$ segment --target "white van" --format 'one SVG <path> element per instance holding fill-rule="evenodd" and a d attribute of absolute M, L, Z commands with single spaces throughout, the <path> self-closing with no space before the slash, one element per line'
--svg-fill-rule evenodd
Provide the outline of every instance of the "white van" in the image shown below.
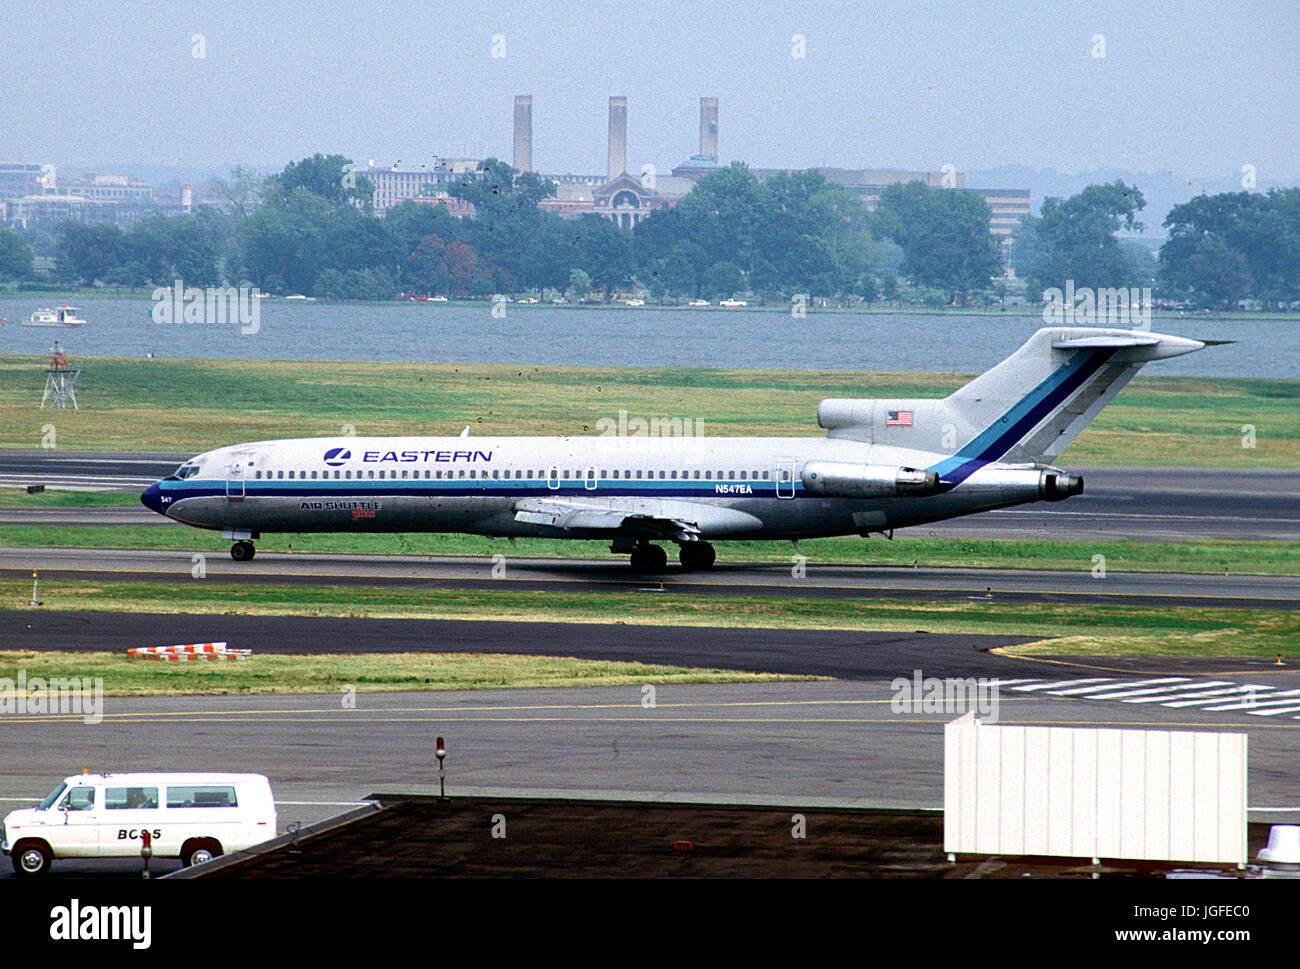
<path fill-rule="evenodd" d="M 84 774 L 68 777 L 36 808 L 11 811 L 0 825 L 0 849 L 9 854 L 14 870 L 19 876 L 44 874 L 55 858 L 139 857 L 143 831 L 151 833 L 153 857 L 179 858 L 187 867 L 276 837 L 276 813 L 271 789 L 266 776 L 254 774 L 188 773 L 126 773 L 122 774 Z"/>

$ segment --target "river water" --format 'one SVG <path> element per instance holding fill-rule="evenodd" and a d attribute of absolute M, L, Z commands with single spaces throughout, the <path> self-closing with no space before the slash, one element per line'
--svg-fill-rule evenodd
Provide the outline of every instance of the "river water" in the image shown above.
<path fill-rule="evenodd" d="M 742 309 L 680 309 L 577 307 L 508 304 L 502 317 L 494 316 L 489 306 L 422 303 L 342 304 L 271 299 L 259 301 L 257 333 L 242 333 L 239 323 L 156 323 L 151 316 L 151 300 L 27 294 L 0 297 L 0 353 L 44 354 L 56 341 L 73 357 L 102 356 L 459 362 L 577 366 L 751 368 L 956 372 L 983 371 L 1007 356 L 1044 322 L 1038 314 L 974 315 L 910 313 L 810 313 L 798 320 L 783 312 Z M 1147 375 L 1300 379 L 1300 321 L 1219 318 L 1190 314 L 1185 318 L 1156 318 L 1153 330 L 1187 337 L 1237 342 L 1150 366 Z M 66 303 L 81 307 L 87 325 L 75 328 L 21 327 L 34 310 Z"/>

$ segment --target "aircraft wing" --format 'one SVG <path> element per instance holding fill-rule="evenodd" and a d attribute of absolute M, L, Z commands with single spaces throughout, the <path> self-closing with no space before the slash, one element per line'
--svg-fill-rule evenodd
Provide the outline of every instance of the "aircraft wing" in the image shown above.
<path fill-rule="evenodd" d="M 673 499 L 649 499 L 632 497 L 593 498 L 524 498 L 514 503 L 514 516 L 517 521 L 548 526 L 568 531 L 583 531 L 624 534 L 652 539 L 687 541 L 762 528 L 762 521 L 751 514 L 727 507 Z"/>

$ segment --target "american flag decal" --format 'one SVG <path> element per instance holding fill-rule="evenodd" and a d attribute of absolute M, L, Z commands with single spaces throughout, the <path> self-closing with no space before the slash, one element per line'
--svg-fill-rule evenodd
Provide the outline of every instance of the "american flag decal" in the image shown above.
<path fill-rule="evenodd" d="M 887 415 L 886 426 L 912 426 L 913 422 L 913 411 L 888 411 Z"/>

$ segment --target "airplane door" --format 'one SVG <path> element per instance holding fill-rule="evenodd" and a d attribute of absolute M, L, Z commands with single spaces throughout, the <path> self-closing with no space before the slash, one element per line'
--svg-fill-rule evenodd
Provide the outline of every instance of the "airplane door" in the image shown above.
<path fill-rule="evenodd" d="M 559 468 L 553 465 L 549 468 L 547 476 L 547 485 L 550 490 L 558 490 L 560 486 Z"/>
<path fill-rule="evenodd" d="M 794 459 L 780 459 L 775 470 L 776 493 L 778 498 L 791 499 L 795 497 L 794 480 L 796 463 Z"/>
<path fill-rule="evenodd" d="M 585 471 L 584 482 L 586 490 L 593 491 L 597 488 L 597 472 L 595 467 L 590 467 Z"/>
<path fill-rule="evenodd" d="M 229 466 L 226 482 L 226 495 L 229 501 L 242 501 L 245 497 L 245 470 L 242 458 Z"/>

